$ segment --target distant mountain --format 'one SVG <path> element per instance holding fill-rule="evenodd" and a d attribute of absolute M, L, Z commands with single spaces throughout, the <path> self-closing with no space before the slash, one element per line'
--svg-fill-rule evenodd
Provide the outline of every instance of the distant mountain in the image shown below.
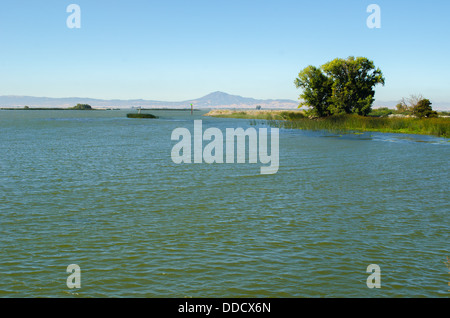
<path fill-rule="evenodd" d="M 263 100 L 251 98 L 248 98 L 236 95 L 232 95 L 222 92 L 218 91 L 209 94 L 201 98 L 184 102 L 189 104 L 192 103 L 195 107 L 200 108 L 215 108 L 219 107 L 240 108 L 253 108 L 259 105 L 263 107 L 270 108 L 295 108 L 298 106 L 298 102 L 292 100 L 282 99 L 273 100 L 271 99 L 267 100 Z"/>
<path fill-rule="evenodd" d="M 299 102 L 287 99 L 265 100 L 251 98 L 228 94 L 223 92 L 217 91 L 197 99 L 175 102 L 137 99 L 127 100 L 120 100 L 116 99 L 110 100 L 70 97 L 72 98 L 55 98 L 43 97 L 21 96 L 0 96 L 0 108 L 5 107 L 22 107 L 26 106 L 35 107 L 51 107 L 66 108 L 75 106 L 77 104 L 88 104 L 95 108 L 134 108 L 138 107 L 147 108 L 172 108 L 176 109 L 185 108 L 189 108 L 192 103 L 196 109 L 207 108 L 254 108 L 258 105 L 266 109 L 294 109 L 298 107 Z M 399 101 L 380 101 L 376 100 L 373 107 L 376 108 L 383 107 L 394 108 Z M 444 102 L 433 102 L 432 109 L 439 110 L 450 110 L 450 103 Z"/>
<path fill-rule="evenodd" d="M 61 108 L 72 107 L 77 104 L 88 104 L 95 108 L 131 108 L 135 107 L 150 108 L 189 108 L 191 103 L 196 108 L 254 108 L 259 104 L 262 108 L 277 109 L 290 109 L 295 108 L 299 105 L 297 101 L 283 99 L 271 100 L 264 100 L 249 98 L 217 91 L 200 98 L 191 100 L 176 102 L 159 101 L 138 99 L 128 100 L 107 100 L 87 98 L 76 98 L 78 97 L 64 98 L 34 97 L 30 96 L 0 96 L 0 107 L 22 107 L 26 106 L 35 107 L 59 107 Z"/>

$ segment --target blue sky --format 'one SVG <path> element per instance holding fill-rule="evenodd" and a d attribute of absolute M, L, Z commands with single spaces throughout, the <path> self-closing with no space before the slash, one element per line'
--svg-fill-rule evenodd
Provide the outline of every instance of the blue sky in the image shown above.
<path fill-rule="evenodd" d="M 385 1 L 373 0 L 319 1 L 210 0 L 206 1 L 80 0 L 41 0 L 1 1 L 0 8 L 0 95 L 23 95 L 57 97 L 86 97 L 108 99 L 147 99 L 177 101 L 196 98 L 218 90 L 247 97 L 297 99 L 300 91 L 292 84 L 299 71 L 309 65 L 319 66 L 337 57 L 364 56 L 374 61 L 386 77 L 386 86 L 376 88 L 376 100 L 390 101 L 421 93 L 435 103 L 450 102 L 450 64 L 448 59 L 450 50 L 450 0 L 413 1 Z M 365 23 L 369 14 L 365 9 L 373 2 L 381 7 L 381 29 L 369 29 Z M 81 11 L 81 29 L 69 29 L 66 24 L 68 4 L 79 4 Z"/>

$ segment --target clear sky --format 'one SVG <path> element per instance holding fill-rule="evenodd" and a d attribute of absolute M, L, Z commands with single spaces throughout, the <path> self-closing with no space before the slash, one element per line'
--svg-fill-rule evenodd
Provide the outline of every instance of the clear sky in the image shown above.
<path fill-rule="evenodd" d="M 385 73 L 386 85 L 376 89 L 376 100 L 390 101 L 420 93 L 434 102 L 450 102 L 450 0 L 417 1 L 413 0 L 365 0 L 325 1 L 279 0 L 275 1 L 255 0 L 159 0 L 69 0 L 15 0 L 0 2 L 0 95 L 24 95 L 54 97 L 86 97 L 106 99 L 145 99 L 178 101 L 196 98 L 218 90 L 247 97 L 266 99 L 288 98 L 296 100 L 301 92 L 292 84 L 299 71 L 309 65 L 319 66 L 337 57 L 364 56 L 372 60 Z M 365 23 L 369 15 L 365 10 L 373 2 L 381 7 L 381 29 L 369 29 Z M 81 7 L 81 28 L 69 29 L 65 23 L 70 14 L 65 9 L 73 3 Z"/>

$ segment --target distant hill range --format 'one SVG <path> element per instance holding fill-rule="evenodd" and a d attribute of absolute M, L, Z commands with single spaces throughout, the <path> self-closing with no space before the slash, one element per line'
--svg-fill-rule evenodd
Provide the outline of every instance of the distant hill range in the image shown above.
<path fill-rule="evenodd" d="M 189 108 L 192 103 L 195 109 L 204 108 L 254 108 L 259 104 L 262 108 L 271 109 L 288 109 L 297 108 L 299 103 L 297 101 L 280 99 L 274 100 L 262 100 L 232 95 L 222 92 L 215 92 L 197 99 L 175 102 L 159 101 L 138 99 L 128 100 L 107 100 L 87 98 L 56 98 L 42 97 L 20 96 L 0 96 L 0 108 L 7 107 L 22 107 L 26 106 L 33 107 L 52 107 L 65 108 L 72 107 L 77 104 L 88 104 L 95 108 L 135 108 L 139 107 L 146 108 Z"/>
<path fill-rule="evenodd" d="M 161 108 L 182 109 L 190 108 L 190 104 L 193 104 L 194 108 L 199 109 L 204 108 L 211 109 L 220 108 L 224 109 L 229 108 L 255 108 L 259 105 L 264 109 L 294 109 L 298 107 L 299 101 L 284 99 L 272 99 L 264 100 L 232 95 L 218 91 L 197 99 L 175 102 L 147 100 L 140 99 L 124 100 L 109 100 L 86 98 L 55 98 L 43 97 L 21 96 L 0 96 L 0 108 L 5 108 L 16 107 L 23 108 L 24 106 L 35 107 L 62 108 L 67 108 L 72 107 L 78 104 L 88 104 L 95 108 Z M 373 107 L 375 108 L 384 107 L 394 108 L 399 101 L 380 101 L 376 100 Z M 445 103 L 433 102 L 432 109 L 439 110 L 450 110 L 450 103 Z"/>

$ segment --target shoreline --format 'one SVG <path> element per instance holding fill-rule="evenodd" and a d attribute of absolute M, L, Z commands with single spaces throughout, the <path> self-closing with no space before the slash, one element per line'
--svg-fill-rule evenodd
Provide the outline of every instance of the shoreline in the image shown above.
<path fill-rule="evenodd" d="M 450 138 L 450 118 L 446 117 L 420 119 L 409 117 L 375 117 L 352 115 L 347 115 L 333 116 L 321 118 L 308 118 L 304 111 L 300 110 L 212 110 L 202 116 L 225 118 L 230 118 L 256 120 L 266 120 L 270 126 L 275 126 L 279 128 L 313 130 L 346 131 L 394 133 L 424 135 L 429 135 L 446 138 Z"/>
<path fill-rule="evenodd" d="M 20 107 L 2 107 L 4 108 L 0 108 L 0 110 L 26 110 L 24 111 L 31 110 L 85 110 L 83 109 L 61 108 L 49 107 L 34 107 L 36 108 L 31 107 L 27 108 Z M 168 108 L 142 108 L 141 111 L 156 111 L 154 110 L 163 111 L 191 111 L 191 109 L 183 108 L 178 109 Z M 94 108 L 90 109 L 84 109 L 87 110 L 97 110 L 101 111 L 108 110 L 128 110 L 126 111 L 140 110 L 137 108 Z M 194 112 L 200 111 L 200 109 L 193 109 Z"/>
<path fill-rule="evenodd" d="M 74 110 L 91 111 L 95 111 L 112 110 L 119 110 L 117 109 L 98 109 L 94 108 L 90 109 L 80 109 L 62 108 L 33 108 L 29 107 L 31 108 L 0 108 L 0 110 L 19 110 L 23 111 L 36 110 Z"/>

